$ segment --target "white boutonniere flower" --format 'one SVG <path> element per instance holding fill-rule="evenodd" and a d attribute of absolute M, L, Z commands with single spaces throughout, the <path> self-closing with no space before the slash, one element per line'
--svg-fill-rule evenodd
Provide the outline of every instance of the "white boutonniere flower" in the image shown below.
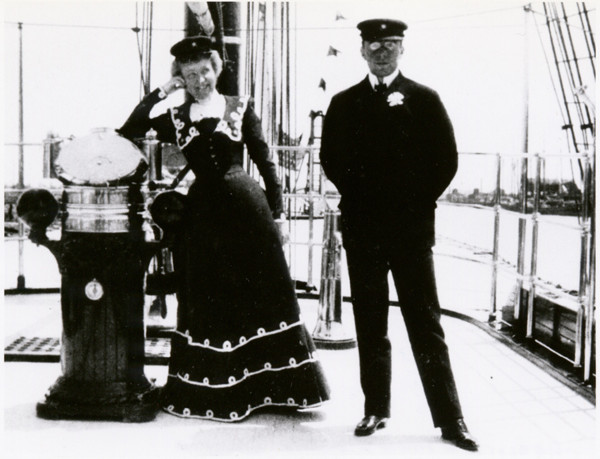
<path fill-rule="evenodd" d="M 404 96 L 402 93 L 396 91 L 396 92 L 391 93 L 388 97 L 387 101 L 390 107 L 391 107 L 403 104 Z"/>

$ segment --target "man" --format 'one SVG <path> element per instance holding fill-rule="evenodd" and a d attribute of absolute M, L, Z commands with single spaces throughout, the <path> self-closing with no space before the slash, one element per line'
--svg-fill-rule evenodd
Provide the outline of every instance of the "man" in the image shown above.
<path fill-rule="evenodd" d="M 435 426 L 442 428 L 442 438 L 452 441 L 460 448 L 475 451 L 479 447 L 465 426 L 440 320 L 440 307 L 437 296 L 432 251 L 434 240 L 434 212 L 437 199 L 449 184 L 457 169 L 457 150 L 451 123 L 436 92 L 404 77 L 398 70 L 398 61 L 403 52 L 403 39 L 407 24 L 397 20 L 373 19 L 358 24 L 362 39 L 361 53 L 371 71 L 366 79 L 333 97 L 324 120 L 321 147 L 322 169 L 340 192 L 341 228 L 348 264 L 359 352 L 361 384 L 365 398 L 364 417 L 355 430 L 356 436 L 366 436 L 385 426 L 390 414 L 391 348 L 387 334 L 389 299 L 387 278 L 391 269 L 412 349 Z"/>

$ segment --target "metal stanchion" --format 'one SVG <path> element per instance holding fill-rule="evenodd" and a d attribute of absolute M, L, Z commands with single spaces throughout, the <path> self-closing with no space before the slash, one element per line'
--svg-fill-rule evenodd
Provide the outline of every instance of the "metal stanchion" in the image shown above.
<path fill-rule="evenodd" d="M 498 152 L 497 157 L 496 183 L 494 213 L 494 224 L 493 247 L 492 279 L 491 288 L 491 303 L 488 321 L 494 324 L 495 329 L 501 329 L 502 325 L 502 310 L 498 308 L 497 301 L 498 268 L 499 250 L 500 211 L 501 183 L 501 165 L 502 163 L 500 154 Z"/>
<path fill-rule="evenodd" d="M 20 21 L 18 25 L 19 33 L 19 119 L 19 145 L 18 168 L 18 189 L 24 190 L 24 124 L 23 81 L 23 37 L 22 24 Z M 26 285 L 24 270 L 24 236 L 25 236 L 23 223 L 19 221 L 18 230 L 19 228 L 18 251 L 18 264 L 19 270 L 17 280 L 17 289 L 21 290 L 25 289 Z"/>
<path fill-rule="evenodd" d="M 535 322 L 534 311 L 536 288 L 537 265 L 538 245 L 539 211 L 540 178 L 541 172 L 541 157 L 536 152 L 535 157 L 535 175 L 533 199 L 532 224 L 532 238 L 529 280 L 529 289 L 527 315 L 526 326 L 526 338 L 530 339 L 533 338 L 534 320 Z"/>
<path fill-rule="evenodd" d="M 146 133 L 146 137 L 143 141 L 143 150 L 148 162 L 148 179 L 151 181 L 158 181 L 162 180 L 162 158 L 160 146 L 160 142 L 157 139 L 157 132 L 152 129 Z"/>
<path fill-rule="evenodd" d="M 43 140 L 43 177 L 47 179 L 50 178 L 57 178 L 57 175 L 54 169 L 54 166 L 57 158 L 60 151 L 60 144 L 62 140 L 56 136 L 52 133 L 48 133 L 47 137 Z"/>
<path fill-rule="evenodd" d="M 313 261 L 314 247 L 313 243 L 314 239 L 314 195 L 313 191 L 314 169 L 314 151 L 309 151 L 308 173 L 308 201 L 309 205 L 308 210 L 309 235 L 308 248 L 308 267 L 306 291 L 310 291 L 314 290 L 313 279 Z"/>
<path fill-rule="evenodd" d="M 577 313 L 574 364 L 574 368 L 581 368 L 583 360 L 584 343 L 586 332 L 586 321 L 593 321 L 592 317 L 588 315 L 588 307 L 587 309 L 589 285 L 590 280 L 589 276 L 588 257 L 589 249 L 590 229 L 589 214 L 588 210 L 589 202 L 589 182 L 590 176 L 589 159 L 586 155 L 584 159 L 583 174 L 582 201 L 582 210 L 580 222 L 580 238 L 581 242 L 579 282 L 579 292 L 578 297 L 579 305 Z"/>
<path fill-rule="evenodd" d="M 321 268 L 321 278 L 318 317 L 316 325 L 312 335 L 316 346 L 322 349 L 348 349 L 356 346 L 356 339 L 347 333 L 342 324 L 341 263 L 341 253 L 342 249 L 341 236 L 339 229 L 340 212 L 336 210 L 325 210 L 324 215 L 323 246 Z"/>
<path fill-rule="evenodd" d="M 586 319 L 584 335 L 583 366 L 583 379 L 585 383 L 591 382 L 592 376 L 593 355 L 595 347 L 594 339 L 595 291 L 595 219 L 594 215 L 586 214 L 590 221 L 590 239 L 588 242 L 589 251 L 586 304 Z M 595 200 L 595 164 L 593 155 L 588 155 L 586 158 L 587 181 L 585 190 L 587 199 L 586 205 L 593 211 Z"/>
<path fill-rule="evenodd" d="M 584 342 L 584 358 L 583 379 L 584 383 L 589 383 L 592 378 L 592 355 L 594 351 L 594 315 L 595 281 L 591 280 L 589 284 L 589 289 L 586 301 L 586 318 Z M 594 279 L 595 271 L 595 266 L 592 261 L 590 276 L 590 279 Z"/>
<path fill-rule="evenodd" d="M 520 209 L 521 215 L 519 216 L 518 229 L 517 271 L 517 295 L 514 310 L 514 319 L 520 322 L 521 318 L 523 302 L 523 287 L 525 276 L 525 257 L 526 235 L 527 193 L 528 159 L 525 155 L 521 161 L 521 179 Z"/>
<path fill-rule="evenodd" d="M 25 230 L 23 222 L 19 221 L 18 226 L 18 266 L 17 289 L 20 290 L 25 290 L 26 286 L 24 271 L 24 250 L 25 234 Z"/>
<path fill-rule="evenodd" d="M 163 247 L 155 253 L 151 261 L 152 270 L 146 274 L 146 294 L 155 296 L 148 311 L 148 319 L 160 321 L 168 316 L 166 295 L 175 293 L 175 276 L 173 264 L 173 255 L 170 247 Z M 161 144 L 157 137 L 157 133 L 154 129 L 150 129 L 141 143 L 141 147 L 148 162 L 148 188 L 150 192 L 150 196 L 155 197 L 157 190 L 164 189 L 162 169 L 163 165 L 163 160 Z M 161 234 L 157 227 L 152 227 L 154 239 L 159 241 Z M 163 325 L 148 327 L 155 329 L 170 328 Z"/>

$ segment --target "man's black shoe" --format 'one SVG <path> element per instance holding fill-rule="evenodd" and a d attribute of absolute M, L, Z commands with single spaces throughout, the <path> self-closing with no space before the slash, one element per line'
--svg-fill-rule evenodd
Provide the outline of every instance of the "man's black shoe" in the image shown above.
<path fill-rule="evenodd" d="M 461 418 L 454 421 L 449 425 L 442 427 L 442 438 L 446 440 L 451 441 L 458 447 L 470 451 L 478 451 L 479 445 L 469 432 L 464 420 Z"/>
<path fill-rule="evenodd" d="M 367 436 L 373 434 L 377 430 L 386 427 L 387 418 L 373 415 L 369 415 L 364 417 L 358 424 L 355 429 L 354 434 L 357 436 Z"/>

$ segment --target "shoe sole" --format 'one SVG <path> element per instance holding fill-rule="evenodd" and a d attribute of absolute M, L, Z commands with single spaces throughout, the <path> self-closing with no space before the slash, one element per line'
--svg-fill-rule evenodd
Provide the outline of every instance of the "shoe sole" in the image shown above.
<path fill-rule="evenodd" d="M 378 423 L 373 431 L 367 431 L 355 430 L 354 434 L 356 435 L 354 436 L 367 436 L 372 435 L 376 431 L 386 427 L 386 421 L 380 421 L 382 422 Z"/>
<path fill-rule="evenodd" d="M 468 445 L 462 444 L 458 441 L 454 439 L 448 438 L 446 438 L 442 436 L 442 440 L 446 442 L 452 443 L 455 446 L 461 449 L 468 451 L 473 451 L 475 452 L 479 450 L 479 445 Z"/>

